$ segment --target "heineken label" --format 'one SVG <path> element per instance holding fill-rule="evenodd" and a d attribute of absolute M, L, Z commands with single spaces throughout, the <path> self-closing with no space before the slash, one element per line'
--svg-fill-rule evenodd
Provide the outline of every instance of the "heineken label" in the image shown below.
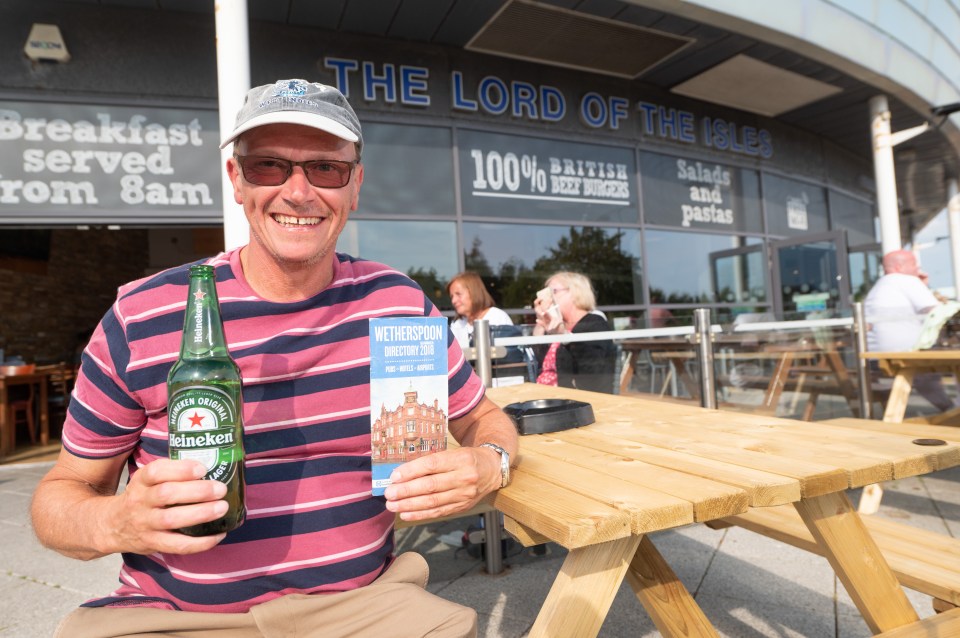
<path fill-rule="evenodd" d="M 207 479 L 229 482 L 236 470 L 236 464 L 241 462 L 237 428 L 238 419 L 236 403 L 230 395 L 216 387 L 202 386 L 181 388 L 169 400 L 168 421 L 170 458 L 200 461 L 207 469 Z"/>

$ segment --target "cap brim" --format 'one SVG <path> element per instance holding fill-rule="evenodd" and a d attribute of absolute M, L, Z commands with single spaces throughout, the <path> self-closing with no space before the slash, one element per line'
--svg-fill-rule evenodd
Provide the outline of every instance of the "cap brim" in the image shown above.
<path fill-rule="evenodd" d="M 221 142 L 219 149 L 223 149 L 246 131 L 261 126 L 272 124 L 296 124 L 318 129 L 350 142 L 359 142 L 359 137 L 341 124 L 331 119 L 321 115 L 294 111 L 278 111 L 254 117 L 232 131 L 229 136 Z"/>

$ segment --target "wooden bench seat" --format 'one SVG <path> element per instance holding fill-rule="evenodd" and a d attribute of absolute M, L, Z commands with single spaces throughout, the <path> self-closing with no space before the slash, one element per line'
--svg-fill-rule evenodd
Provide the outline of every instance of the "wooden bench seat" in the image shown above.
<path fill-rule="evenodd" d="M 918 621 L 910 624 L 875 635 L 874 638 L 944 638 L 956 636 L 960 636 L 960 607 Z"/>
<path fill-rule="evenodd" d="M 955 606 L 960 605 L 960 539 L 872 516 L 863 516 L 862 518 L 879 548 L 902 585 Z M 752 508 L 746 513 L 722 519 L 720 524 L 710 523 L 715 528 L 736 525 L 814 553 L 821 554 L 820 548 L 792 505 Z M 929 634 L 933 636 L 960 635 L 960 634 Z"/>

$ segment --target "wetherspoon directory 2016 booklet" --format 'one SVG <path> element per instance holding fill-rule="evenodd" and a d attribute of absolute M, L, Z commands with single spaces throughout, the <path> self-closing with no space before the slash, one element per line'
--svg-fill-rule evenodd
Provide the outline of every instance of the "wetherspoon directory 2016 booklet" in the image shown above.
<path fill-rule="evenodd" d="M 446 449 L 448 397 L 447 342 L 447 320 L 443 317 L 374 318 L 370 320 L 370 384 L 372 475 L 372 495 L 382 495 L 389 484 L 392 471 L 401 464 L 419 457 Z"/>

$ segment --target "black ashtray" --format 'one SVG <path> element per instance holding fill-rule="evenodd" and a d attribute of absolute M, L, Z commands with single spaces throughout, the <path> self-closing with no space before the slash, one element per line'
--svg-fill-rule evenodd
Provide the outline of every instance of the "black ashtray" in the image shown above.
<path fill-rule="evenodd" d="M 541 399 L 511 404 L 504 407 L 504 411 L 514 422 L 521 435 L 554 432 L 579 427 L 593 423 L 595 419 L 592 407 L 589 403 L 567 399 Z"/>

